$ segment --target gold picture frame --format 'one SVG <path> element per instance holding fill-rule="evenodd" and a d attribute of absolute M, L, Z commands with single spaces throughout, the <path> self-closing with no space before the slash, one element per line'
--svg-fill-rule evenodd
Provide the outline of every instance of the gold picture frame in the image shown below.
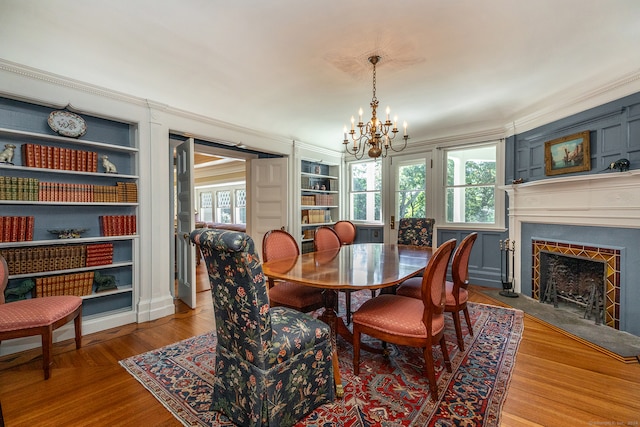
<path fill-rule="evenodd" d="M 586 131 L 545 142 L 545 175 L 550 176 L 564 174 L 583 171 L 588 171 L 591 169 L 590 158 L 590 131 Z"/>

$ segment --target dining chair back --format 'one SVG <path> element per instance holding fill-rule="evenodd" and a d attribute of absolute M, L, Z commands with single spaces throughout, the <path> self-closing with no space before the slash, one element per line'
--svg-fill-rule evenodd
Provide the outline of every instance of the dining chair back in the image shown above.
<path fill-rule="evenodd" d="M 268 278 L 268 293 L 271 306 L 283 306 L 295 309 L 302 312 L 309 312 L 321 308 L 324 304 L 322 291 L 321 289 L 285 281 L 278 281 Z M 268 231 L 264 236 L 262 246 L 263 261 L 265 262 L 288 258 L 293 258 L 299 255 L 300 251 L 296 240 L 291 234 L 283 230 L 277 229 Z"/>
<path fill-rule="evenodd" d="M 363 303 L 353 316 L 354 354 L 353 365 L 355 374 L 359 375 L 359 366 L 361 333 L 391 343 L 422 348 L 425 361 L 425 370 L 429 383 L 432 399 L 436 400 L 438 396 L 438 389 L 435 379 L 435 370 L 432 349 L 434 344 L 439 342 L 446 369 L 451 373 L 451 365 L 444 336 L 445 281 L 449 261 L 456 243 L 456 239 L 451 239 L 440 246 L 430 259 L 423 275 L 421 290 L 422 298 L 418 299 L 400 295 L 382 294 Z"/>
<path fill-rule="evenodd" d="M 4 340 L 40 335 L 41 339 L 44 376 L 45 380 L 49 378 L 53 361 L 53 331 L 73 320 L 74 321 L 75 341 L 76 349 L 81 348 L 82 332 L 81 324 L 82 314 L 82 297 L 70 295 L 51 296 L 25 299 L 9 302 L 5 301 L 5 289 L 8 284 L 9 268 L 4 257 L 0 256 L 0 343 Z"/>
<path fill-rule="evenodd" d="M 339 249 L 343 244 L 337 232 L 333 228 L 326 226 L 321 226 L 316 229 L 314 239 L 314 248 L 316 252 L 334 249 Z M 342 289 L 339 291 L 345 293 L 345 310 L 346 322 L 348 325 L 351 321 L 351 295 L 353 291 L 348 289 Z M 372 296 L 376 293 L 372 290 L 371 292 Z"/>
<path fill-rule="evenodd" d="M 456 331 L 458 346 L 461 351 L 465 350 L 459 313 L 463 312 L 470 336 L 473 336 L 473 330 L 467 305 L 468 297 L 468 271 L 470 255 L 478 235 L 476 231 L 466 236 L 460 244 L 453 255 L 451 273 L 453 281 L 446 281 L 446 296 L 445 311 L 452 313 L 453 318 Z"/>
<path fill-rule="evenodd" d="M 316 229 L 314 236 L 314 251 L 320 251 L 338 248 L 342 245 L 339 237 L 337 233 L 331 227 L 325 226 L 321 226 Z"/>
<path fill-rule="evenodd" d="M 433 230 L 435 222 L 435 219 L 431 218 L 401 218 L 399 221 L 397 241 L 398 244 L 412 245 L 417 246 L 426 246 L 431 247 L 433 244 Z"/>
<path fill-rule="evenodd" d="M 470 255 L 474 244 L 478 236 L 477 232 L 473 232 L 466 236 L 458 246 L 453 254 L 451 264 L 451 271 L 452 281 L 446 281 L 445 285 L 446 295 L 445 311 L 452 313 L 453 320 L 455 326 L 458 346 L 461 351 L 465 350 L 459 313 L 463 312 L 469 332 L 473 337 L 473 330 L 467 306 L 468 296 L 468 268 Z M 396 294 L 421 299 L 421 280 L 415 277 L 406 280 L 396 289 Z"/>
<path fill-rule="evenodd" d="M 334 399 L 335 393 L 333 378 L 333 349 L 329 325 L 304 313 L 285 307 L 270 307 L 261 261 L 250 236 L 242 232 L 219 229 L 197 229 L 191 232 L 191 241 L 200 245 L 206 265 L 211 286 L 217 340 L 215 370 L 212 393 L 214 402 L 211 409 L 221 412 L 235 424 L 246 426 L 291 426 L 319 406 Z"/>
<path fill-rule="evenodd" d="M 357 231 L 356 226 L 351 221 L 345 220 L 341 220 L 336 222 L 333 226 L 334 231 L 336 232 L 339 237 L 341 244 L 344 245 L 353 244 L 355 240 Z"/>

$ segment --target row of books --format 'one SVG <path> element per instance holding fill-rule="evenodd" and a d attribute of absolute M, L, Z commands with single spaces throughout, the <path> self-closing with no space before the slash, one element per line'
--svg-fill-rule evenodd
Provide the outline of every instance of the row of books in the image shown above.
<path fill-rule="evenodd" d="M 321 206 L 331 206 L 336 205 L 334 198 L 334 195 L 330 194 L 320 194 L 316 195 L 301 195 L 301 204 L 303 205 L 312 206 L 316 205 Z"/>
<path fill-rule="evenodd" d="M 12 177 L 4 176 L 0 176 L 0 200 L 11 200 L 34 201 L 38 201 L 38 192 L 39 180 L 35 178 Z"/>
<path fill-rule="evenodd" d="M 316 209 L 312 209 L 306 210 L 306 209 L 301 211 L 301 220 L 303 224 L 307 224 L 326 223 L 331 222 L 331 214 L 329 210 Z"/>
<path fill-rule="evenodd" d="M 40 277 L 35 279 L 35 296 L 40 297 L 64 295 L 74 295 L 79 296 L 90 295 L 93 290 L 94 272 L 83 272 L 79 273 L 69 274 L 64 275 L 45 277 Z"/>
<path fill-rule="evenodd" d="M 85 267 L 86 251 L 86 245 L 55 245 L 51 246 L 43 246 L 0 249 L 0 254 L 4 257 L 7 262 L 10 275 L 24 274 L 78 268 Z"/>
<path fill-rule="evenodd" d="M 94 244 L 88 244 L 86 247 L 86 259 L 85 266 L 95 266 L 112 264 L 113 260 L 113 243 L 98 243 Z"/>
<path fill-rule="evenodd" d="M 48 182 L 41 182 L 35 178 L 31 178 L 0 176 L 0 200 L 41 201 L 68 202 L 137 203 L 137 184 L 133 182 L 117 182 L 115 186 L 87 184 L 79 184 Z"/>
<path fill-rule="evenodd" d="M 36 273 L 111 264 L 113 260 L 113 243 L 98 243 L 83 245 L 57 245 L 22 248 L 10 248 L 0 249 L 0 253 L 7 262 L 9 275 Z"/>
<path fill-rule="evenodd" d="M 118 202 L 129 203 L 137 203 L 138 199 L 137 184 L 134 182 L 117 182 L 116 187 L 117 185 L 117 190 Z"/>
<path fill-rule="evenodd" d="M 64 148 L 60 147 L 26 143 L 21 145 L 22 155 L 22 165 L 28 167 L 90 172 L 97 172 L 98 156 L 96 152 L 92 152 L 81 150 Z"/>
<path fill-rule="evenodd" d="M 100 216 L 100 228 L 101 236 L 110 236 L 133 235 L 137 234 L 137 226 L 136 215 L 111 215 L 109 216 Z"/>
<path fill-rule="evenodd" d="M 0 216 L 0 242 L 11 242 L 32 241 L 33 239 L 34 225 L 34 216 Z"/>

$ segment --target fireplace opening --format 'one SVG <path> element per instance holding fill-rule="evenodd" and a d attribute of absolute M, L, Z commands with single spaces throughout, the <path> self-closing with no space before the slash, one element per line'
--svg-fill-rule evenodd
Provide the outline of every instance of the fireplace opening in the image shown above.
<path fill-rule="evenodd" d="M 604 320 L 604 298 L 606 275 L 606 264 L 602 261 L 553 253 L 545 251 L 540 251 L 540 301 L 544 303 L 551 303 L 557 308 L 562 304 L 564 309 L 573 312 L 587 319 L 594 319 L 596 324 L 601 324 Z"/>
<path fill-rule="evenodd" d="M 595 321 L 601 321 L 604 325 L 620 330 L 621 258 L 621 250 L 614 248 L 593 246 L 582 243 L 562 242 L 538 239 L 532 239 L 532 280 L 531 297 L 539 301 L 557 302 L 559 307 Z"/>

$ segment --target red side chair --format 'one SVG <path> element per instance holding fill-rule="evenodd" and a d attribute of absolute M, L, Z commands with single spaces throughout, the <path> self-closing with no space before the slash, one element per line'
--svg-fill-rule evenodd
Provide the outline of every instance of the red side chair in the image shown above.
<path fill-rule="evenodd" d="M 338 235 L 331 227 L 325 226 L 321 226 L 316 229 L 314 236 L 314 249 L 316 252 L 326 250 L 340 248 L 342 244 Z"/>
<path fill-rule="evenodd" d="M 432 400 L 437 400 L 438 389 L 435 379 L 435 372 L 432 348 L 436 343 L 440 344 L 446 369 L 452 372 L 444 335 L 445 282 L 449 261 L 457 240 L 451 239 L 440 246 L 430 259 L 422 278 L 422 300 L 395 294 L 383 294 L 365 302 L 353 315 L 354 355 L 353 363 L 355 375 L 359 375 L 360 335 L 365 334 L 389 343 L 423 348 L 426 372 L 429 383 Z"/>
<path fill-rule="evenodd" d="M 462 335 L 461 325 L 459 313 L 463 311 L 470 335 L 473 336 L 473 331 L 467 306 L 468 296 L 468 268 L 471 251 L 478 235 L 475 231 L 465 237 L 456 250 L 452 259 L 452 282 L 446 281 L 446 299 L 445 312 L 451 312 L 455 326 L 458 346 L 462 352 L 464 349 L 464 341 Z M 401 284 L 397 289 L 397 294 L 417 298 L 421 298 L 420 282 L 415 278 L 411 278 Z"/>
<path fill-rule="evenodd" d="M 316 229 L 314 237 L 314 248 L 316 252 L 334 249 L 339 249 L 343 243 L 336 230 L 327 226 L 321 226 Z M 345 300 L 346 322 L 348 325 L 351 321 L 351 296 L 352 290 L 340 290 L 345 293 Z M 355 237 L 355 231 L 354 233 L 354 239 Z"/>
<path fill-rule="evenodd" d="M 325 306 L 321 289 L 283 281 L 278 281 L 268 278 L 268 293 L 271 306 L 283 306 L 295 309 L 302 312 L 309 312 Z M 286 258 L 296 257 L 300 253 L 299 248 L 295 239 L 291 234 L 283 230 L 271 230 L 266 233 L 263 238 L 262 248 L 263 260 L 264 262 Z"/>
<path fill-rule="evenodd" d="M 354 243 L 356 235 L 356 228 L 354 224 L 350 221 L 346 220 L 341 220 L 336 222 L 333 226 L 334 231 L 337 233 L 339 238 L 342 245 L 346 245 Z"/>
<path fill-rule="evenodd" d="M 4 340 L 37 335 L 41 335 L 43 359 L 44 376 L 45 380 L 49 378 L 52 364 L 53 331 L 74 319 L 76 349 L 81 348 L 81 329 L 82 299 L 77 296 L 53 296 L 28 299 L 5 303 L 4 293 L 8 282 L 9 270 L 5 259 L 0 256 L 0 342 Z"/>

